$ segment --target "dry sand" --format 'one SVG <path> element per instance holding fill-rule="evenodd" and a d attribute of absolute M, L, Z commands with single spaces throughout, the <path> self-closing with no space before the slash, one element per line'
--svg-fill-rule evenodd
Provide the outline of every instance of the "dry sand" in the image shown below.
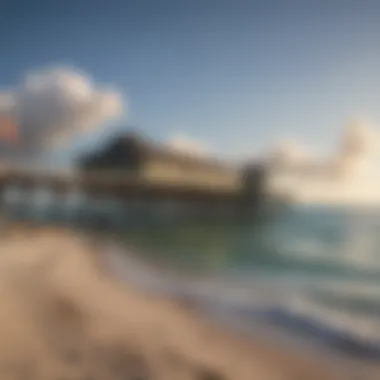
<path fill-rule="evenodd" d="M 117 379 L 130 380 L 154 379 L 161 380 L 220 380 L 225 379 L 248 380 L 277 380 L 380 379 L 376 368 L 361 368 L 362 373 L 356 374 L 347 368 L 330 368 L 327 364 L 305 354 L 288 350 L 259 341 L 252 341 L 225 331 L 203 319 L 193 310 L 171 300 L 154 297 L 118 281 L 106 267 L 106 254 L 99 244 L 68 231 L 56 230 L 36 230 L 12 229 L 3 234 L 0 241 L 0 380 L 109 380 Z"/>

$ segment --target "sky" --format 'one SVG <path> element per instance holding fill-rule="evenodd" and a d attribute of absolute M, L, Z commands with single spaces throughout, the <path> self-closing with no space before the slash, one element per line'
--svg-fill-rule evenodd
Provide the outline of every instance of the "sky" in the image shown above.
<path fill-rule="evenodd" d="M 70 67 L 83 71 L 99 86 L 111 86 L 121 94 L 125 105 L 121 119 L 106 124 L 107 129 L 97 129 L 83 133 L 61 149 L 61 158 L 73 150 L 89 149 L 100 143 L 104 134 L 115 129 L 138 128 L 155 138 L 164 140 L 186 135 L 218 153 L 234 156 L 256 156 L 280 139 L 291 137 L 305 142 L 311 150 L 324 153 L 333 148 L 342 125 L 350 117 L 361 116 L 380 124 L 380 22 L 380 5 L 379 1 L 323 0 L 316 1 L 288 0 L 245 1 L 241 0 L 55 0 L 2 0 L 0 8 L 0 90 L 7 91 L 18 87 L 28 73 L 51 67 Z"/>

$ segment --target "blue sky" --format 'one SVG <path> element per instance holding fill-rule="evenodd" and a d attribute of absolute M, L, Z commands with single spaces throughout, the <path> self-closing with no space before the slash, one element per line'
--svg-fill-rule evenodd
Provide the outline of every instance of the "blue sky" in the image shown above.
<path fill-rule="evenodd" d="M 46 0 L 2 0 L 0 8 L 0 85 L 5 88 L 17 84 L 28 71 L 54 65 L 71 65 L 89 73 L 96 82 L 117 85 L 126 95 L 129 103 L 128 124 L 139 127 L 152 136 L 162 139 L 173 133 L 182 132 L 228 154 L 253 154 L 263 150 L 279 137 L 296 137 L 319 151 L 328 150 L 335 142 L 341 125 L 348 117 L 360 115 L 380 123 L 380 2 L 374 1 L 328 0 L 309 1 L 173 0 L 106 0 Z M 87 146 L 97 138 L 89 136 L 82 141 Z"/>

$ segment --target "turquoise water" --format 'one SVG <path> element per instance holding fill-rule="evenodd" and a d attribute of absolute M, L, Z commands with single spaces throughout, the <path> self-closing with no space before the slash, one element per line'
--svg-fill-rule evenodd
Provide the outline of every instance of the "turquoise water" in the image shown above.
<path fill-rule="evenodd" d="M 295 206 L 285 212 L 251 224 L 208 224 L 165 226 L 126 232 L 127 241 L 134 244 L 150 259 L 156 259 L 176 269 L 203 275 L 202 280 L 196 280 L 185 291 L 194 298 L 214 305 L 218 311 L 233 311 L 237 319 L 246 320 L 263 319 L 279 328 L 340 350 L 351 355 L 380 359 L 380 210 L 340 208 L 306 207 Z"/>
<path fill-rule="evenodd" d="M 43 202 L 32 207 L 30 202 L 23 203 L 19 200 L 8 207 L 8 217 L 31 219 L 49 223 L 54 222 L 80 226 L 101 217 L 103 227 L 107 226 L 108 230 L 127 252 L 129 247 L 136 247 L 140 255 L 149 262 L 170 268 L 173 275 L 172 289 L 222 310 L 232 312 L 236 317 L 246 320 L 261 318 L 281 329 L 295 331 L 299 334 L 352 354 L 380 358 L 380 209 L 369 209 L 295 206 L 265 218 L 261 217 L 249 223 L 237 223 L 217 221 L 184 223 L 179 220 L 172 223 L 132 223 L 127 210 L 115 201 L 104 202 L 100 205 L 86 203 L 85 207 L 80 208 L 79 203 Z"/>

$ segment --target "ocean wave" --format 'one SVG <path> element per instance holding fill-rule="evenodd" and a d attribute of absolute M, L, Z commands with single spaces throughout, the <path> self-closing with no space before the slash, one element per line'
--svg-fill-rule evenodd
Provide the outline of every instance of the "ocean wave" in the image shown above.
<path fill-rule="evenodd" d="M 313 339 L 317 343 L 321 343 L 327 345 L 332 348 L 353 356 L 362 358 L 380 360 L 380 338 L 378 335 L 380 325 L 377 320 L 370 323 L 366 321 L 358 325 L 358 319 L 352 318 L 350 322 L 343 318 L 348 316 L 345 313 L 339 316 L 326 314 L 323 318 L 319 318 L 312 314 L 300 314 L 286 308 L 275 307 L 271 309 L 264 310 L 260 313 L 262 317 L 274 324 L 283 327 L 307 338 Z M 375 332 L 376 337 L 372 336 Z"/>
<path fill-rule="evenodd" d="M 350 355 L 380 360 L 380 320 L 375 313 L 371 314 L 349 310 L 336 302 L 332 305 L 325 301 L 321 295 L 335 296 L 348 301 L 358 299 L 362 301 L 367 300 L 369 306 L 375 302 L 380 308 L 380 294 L 375 284 L 359 285 L 347 281 L 343 283 L 335 280 L 325 281 L 318 288 L 318 282 L 307 282 L 307 288 L 300 283 L 286 281 L 274 283 L 264 276 L 253 279 L 232 278 L 221 275 L 193 276 L 182 276 L 174 271 L 163 273 L 153 268 L 138 257 L 114 247 L 109 247 L 108 264 L 112 266 L 112 271 L 123 280 L 130 282 L 151 292 L 162 293 L 193 304 L 212 317 L 227 320 L 232 325 L 250 326 L 254 329 L 258 320 L 295 336 L 312 341 L 316 344 L 322 344 Z"/>
<path fill-rule="evenodd" d="M 305 298 L 299 295 L 289 294 L 280 301 L 278 296 L 276 300 L 271 299 L 261 300 L 252 298 L 250 302 L 239 302 L 236 298 L 216 297 L 209 294 L 197 299 L 203 308 L 219 318 L 224 314 L 236 326 L 239 322 L 246 327 L 250 322 L 255 327 L 258 320 L 263 321 L 267 324 L 277 328 L 301 339 L 307 339 L 309 344 L 312 342 L 319 345 L 324 345 L 349 355 L 371 359 L 380 360 L 380 320 L 376 317 L 336 309 L 335 310 L 315 300 Z"/>
<path fill-rule="evenodd" d="M 378 235 L 374 238 L 356 238 L 351 237 L 348 241 L 343 241 L 336 244 L 329 244 L 317 238 L 293 238 L 291 242 L 289 238 L 283 240 L 279 240 L 277 244 L 281 246 L 280 255 L 293 261 L 312 265 L 319 264 L 328 264 L 330 268 L 337 267 L 350 270 L 351 269 L 358 273 L 361 271 L 376 272 L 380 271 L 380 254 L 377 248 L 380 244 Z"/>

